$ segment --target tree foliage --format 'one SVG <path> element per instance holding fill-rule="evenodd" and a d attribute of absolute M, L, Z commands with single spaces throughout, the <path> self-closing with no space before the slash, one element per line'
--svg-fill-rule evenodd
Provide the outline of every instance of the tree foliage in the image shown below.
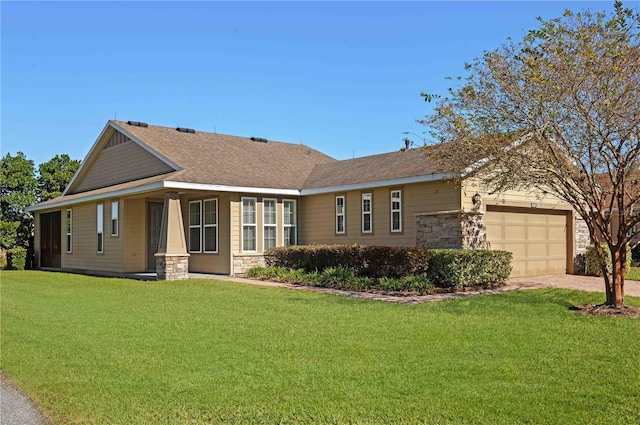
<path fill-rule="evenodd" d="M 35 203 L 36 199 L 35 193 L 37 182 L 35 175 L 34 161 L 28 159 L 21 151 L 14 156 L 7 154 L 3 157 L 0 163 L 0 180 L 2 184 L 0 191 L 0 206 L 1 210 L 0 223 L 0 243 L 3 248 L 9 248 L 15 245 L 26 247 L 32 232 L 32 222 L 31 215 L 25 211 L 26 207 Z"/>
<path fill-rule="evenodd" d="M 50 160 L 39 165 L 39 172 L 37 190 L 37 197 L 40 202 L 60 196 L 81 164 L 79 160 L 73 160 L 65 153 L 60 155 L 56 155 Z"/>
<path fill-rule="evenodd" d="M 626 245 L 640 219 L 638 212 L 640 200 L 640 13 L 616 1 L 613 13 L 585 11 L 578 13 L 567 11 L 561 18 L 545 21 L 539 18 L 540 28 L 531 31 L 520 41 L 507 40 L 505 44 L 466 65 L 467 76 L 458 78 L 459 84 L 444 97 L 423 93 L 425 101 L 435 101 L 434 113 L 420 121 L 429 126 L 431 136 L 450 145 L 443 153 L 446 164 L 479 176 L 490 191 L 519 188 L 533 188 L 554 194 L 571 204 L 587 224 L 596 247 L 602 242 L 608 245 L 613 255 L 613 273 L 607 273 L 604 253 L 599 250 L 606 286 L 607 304 L 619 306 L 623 304 Z M 490 159 L 497 172 L 483 172 L 481 158 Z M 614 215 L 620 224 L 616 229 L 611 229 Z"/>

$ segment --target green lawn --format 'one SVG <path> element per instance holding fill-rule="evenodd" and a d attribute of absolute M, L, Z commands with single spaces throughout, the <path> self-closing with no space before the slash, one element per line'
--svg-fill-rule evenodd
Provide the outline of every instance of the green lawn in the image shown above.
<path fill-rule="evenodd" d="M 344 423 L 514 424 L 623 424 L 640 423 L 640 320 L 577 315 L 567 310 L 570 305 L 603 301 L 603 295 L 561 290 L 541 290 L 472 297 L 414 306 L 385 303 L 309 292 L 207 280 L 192 280 L 178 283 L 142 282 L 43 272 L 1 272 L 1 369 L 28 393 L 56 423 L 75 424 Z M 640 306 L 640 299 L 627 297 L 628 304 Z"/>
<path fill-rule="evenodd" d="M 626 280 L 631 280 L 640 281 L 640 267 L 631 267 L 627 272 L 626 276 L 625 277 Z"/>

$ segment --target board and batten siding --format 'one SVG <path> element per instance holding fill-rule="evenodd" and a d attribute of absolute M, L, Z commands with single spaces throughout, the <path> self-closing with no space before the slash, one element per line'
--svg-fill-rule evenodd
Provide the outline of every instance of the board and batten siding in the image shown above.
<path fill-rule="evenodd" d="M 346 244 L 416 246 L 416 213 L 457 210 L 461 209 L 461 200 L 459 186 L 455 182 L 440 181 L 394 186 L 306 196 L 299 201 L 298 212 L 299 225 L 298 236 L 298 244 Z M 402 232 L 396 233 L 391 232 L 391 203 L 390 194 L 392 190 L 402 190 Z M 362 212 L 361 197 L 363 193 L 371 193 L 373 205 L 373 233 L 362 234 Z M 346 203 L 346 234 L 335 234 L 336 227 L 335 197 L 345 195 Z"/>
<path fill-rule="evenodd" d="M 109 146 L 102 150 L 85 175 L 79 176 L 81 180 L 76 184 L 74 184 L 73 193 L 86 191 L 94 189 L 166 173 L 173 171 L 173 168 L 151 154 L 131 140 Z"/>
<path fill-rule="evenodd" d="M 61 263 L 62 269 L 69 269 L 93 271 L 123 272 L 123 237 L 122 232 L 117 236 L 111 236 L 111 199 L 107 199 L 102 202 L 104 206 L 103 222 L 103 232 L 104 248 L 103 253 L 97 253 L 97 224 L 96 203 L 77 204 L 72 206 L 73 216 L 72 226 L 73 230 L 73 253 L 67 253 L 63 250 L 61 257 Z M 120 212 L 120 226 L 122 230 L 122 212 Z"/>

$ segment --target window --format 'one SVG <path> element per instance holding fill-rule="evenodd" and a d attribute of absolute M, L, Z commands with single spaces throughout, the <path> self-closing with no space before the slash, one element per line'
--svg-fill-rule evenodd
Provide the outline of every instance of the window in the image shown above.
<path fill-rule="evenodd" d="M 66 252 L 71 254 L 72 250 L 72 210 L 67 208 L 66 213 Z"/>
<path fill-rule="evenodd" d="M 204 201 L 204 252 L 211 253 L 218 253 L 218 233 L 217 229 L 218 207 L 218 203 L 217 199 L 209 199 Z"/>
<path fill-rule="evenodd" d="M 345 234 L 345 196 L 336 196 L 336 234 Z"/>
<path fill-rule="evenodd" d="M 264 237 L 263 246 L 263 250 L 265 251 L 269 248 L 277 246 L 277 216 L 276 209 L 277 201 L 274 199 L 269 199 L 263 198 L 263 239 Z"/>
<path fill-rule="evenodd" d="M 391 193 L 391 232 L 402 232 L 402 213 L 401 190 L 392 190 Z"/>
<path fill-rule="evenodd" d="M 366 193 L 362 195 L 362 233 L 372 233 L 372 193 Z"/>
<path fill-rule="evenodd" d="M 296 200 L 283 200 L 283 224 L 284 242 L 284 246 L 295 245 L 297 244 L 296 223 Z"/>
<path fill-rule="evenodd" d="M 257 198 L 246 198 L 242 197 L 242 252 L 256 252 L 257 248 L 256 244 L 257 238 L 257 210 L 256 206 L 257 202 Z"/>
<path fill-rule="evenodd" d="M 201 252 L 201 222 L 202 224 L 201 215 L 201 201 L 190 201 L 189 204 L 189 251 L 197 253 Z"/>
<path fill-rule="evenodd" d="M 119 201 L 112 201 L 111 206 L 111 235 L 114 236 L 118 236 L 118 211 Z"/>
<path fill-rule="evenodd" d="M 103 238 L 104 210 L 104 205 L 100 202 L 97 206 L 97 229 L 96 227 L 97 233 L 97 253 L 104 253 L 104 248 L 103 244 L 104 242 Z"/>

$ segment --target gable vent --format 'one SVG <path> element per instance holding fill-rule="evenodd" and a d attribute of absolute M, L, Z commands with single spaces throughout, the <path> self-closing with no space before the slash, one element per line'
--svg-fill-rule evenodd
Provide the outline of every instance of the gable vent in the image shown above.
<path fill-rule="evenodd" d="M 177 127 L 176 130 L 180 132 L 195 134 L 195 130 L 190 128 Z"/>
<path fill-rule="evenodd" d="M 141 127 L 148 127 L 148 124 L 144 122 L 131 121 L 127 121 L 128 126 L 129 125 Z"/>
<path fill-rule="evenodd" d="M 250 140 L 257 142 L 266 143 L 268 142 L 268 140 L 264 138 L 255 137 L 251 137 Z"/>

